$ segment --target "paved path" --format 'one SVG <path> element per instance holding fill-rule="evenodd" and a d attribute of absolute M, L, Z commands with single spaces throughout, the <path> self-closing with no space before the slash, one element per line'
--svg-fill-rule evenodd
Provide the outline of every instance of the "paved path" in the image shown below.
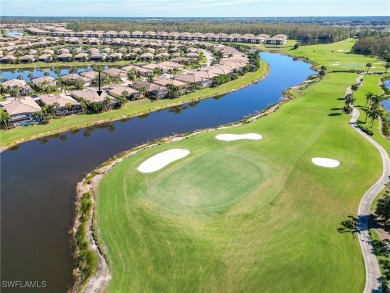
<path fill-rule="evenodd" d="M 212 66 L 211 65 L 211 63 L 214 58 L 210 51 L 204 49 L 200 49 L 203 53 L 207 60 L 206 67 Z"/>
<path fill-rule="evenodd" d="M 388 155 L 384 148 L 358 128 L 356 122 L 360 114 L 354 106 L 350 122 L 351 126 L 361 135 L 377 148 L 382 158 L 383 168 L 382 174 L 379 180 L 373 185 L 370 188 L 364 195 L 360 202 L 357 215 L 358 221 L 358 237 L 363 255 L 366 269 L 366 284 L 363 293 L 378 293 L 382 292 L 381 275 L 378 262 L 374 251 L 368 229 L 368 222 L 370 214 L 370 208 L 372 203 L 378 194 L 383 189 L 385 184 L 389 181 L 390 169 L 390 160 Z M 347 93 L 351 92 L 350 88 L 348 88 Z M 358 79 L 359 79 L 363 76 L 360 75 Z"/>

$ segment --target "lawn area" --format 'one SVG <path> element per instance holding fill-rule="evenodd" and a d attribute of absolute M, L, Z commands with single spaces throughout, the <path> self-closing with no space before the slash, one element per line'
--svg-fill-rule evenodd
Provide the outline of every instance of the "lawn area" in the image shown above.
<path fill-rule="evenodd" d="M 363 83 L 361 87 L 353 94 L 356 99 L 355 104 L 359 109 L 360 113 L 359 121 L 367 121 L 366 127 L 367 127 L 375 133 L 372 137 L 375 140 L 383 147 L 384 147 L 388 154 L 390 154 L 390 141 L 383 137 L 379 128 L 379 123 L 376 119 L 372 128 L 371 127 L 371 123 L 370 118 L 366 118 L 366 114 L 363 109 L 366 104 L 366 95 L 369 91 L 374 94 L 380 94 L 384 93 L 378 84 L 380 79 L 386 76 L 386 75 L 364 75 L 363 79 Z M 387 76 L 390 77 L 390 74 Z"/>
<path fill-rule="evenodd" d="M 268 67 L 265 62 L 261 61 L 261 67 L 258 71 L 248 73 L 244 76 L 215 88 L 206 88 L 173 100 L 167 99 L 151 102 L 145 99 L 127 103 L 123 108 L 99 114 L 88 115 L 88 114 L 73 115 L 57 119 L 51 120 L 49 124 L 21 127 L 14 128 L 6 131 L 0 130 L 1 142 L 1 146 L 11 146 L 24 141 L 73 129 L 80 128 L 91 125 L 139 115 L 160 109 L 189 102 L 195 100 L 201 99 L 223 94 L 239 88 L 243 86 L 254 82 L 265 76 L 268 71 Z"/>
<path fill-rule="evenodd" d="M 355 214 L 361 197 L 381 174 L 380 154 L 350 126 L 348 115 L 331 116 L 332 109 L 342 107 L 346 88 L 355 82 L 356 73 L 327 74 L 322 81 L 309 87 L 294 101 L 282 105 L 278 111 L 257 121 L 234 128 L 204 133 L 179 142 L 174 142 L 145 150 L 117 164 L 102 180 L 98 189 L 96 209 L 96 231 L 107 252 L 110 269 L 113 277 L 106 292 L 222 292 L 259 292 L 362 292 L 365 281 L 365 269 L 358 241 L 349 234 L 337 233 L 340 222 Z M 171 148 L 183 148 L 191 151 L 190 155 L 169 165 L 160 171 L 148 174 L 140 173 L 136 168 L 150 156 Z M 215 135 L 221 133 L 251 133 L 263 134 L 263 140 L 224 142 L 216 140 Z M 328 157 L 341 161 L 340 167 L 332 169 L 318 167 L 311 163 L 311 157 Z"/>
<path fill-rule="evenodd" d="M 366 64 L 371 62 L 372 66 L 371 71 L 383 71 L 385 62 L 377 58 L 361 55 L 349 53 L 356 40 L 350 38 L 342 41 L 330 44 L 325 44 L 304 46 L 300 46 L 298 49 L 294 50 L 290 48 L 285 48 L 284 52 L 293 56 L 303 56 L 308 58 L 319 66 L 325 65 L 328 71 L 337 70 L 349 70 L 353 69 L 360 70 L 366 70 Z"/>

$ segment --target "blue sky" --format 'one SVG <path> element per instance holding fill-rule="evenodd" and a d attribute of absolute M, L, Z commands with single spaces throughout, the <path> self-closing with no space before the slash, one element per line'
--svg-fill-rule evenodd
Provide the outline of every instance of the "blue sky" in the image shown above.
<path fill-rule="evenodd" d="M 1 0 L 0 15 L 5 16 L 97 16 L 144 17 L 214 17 L 234 17 L 293 16 L 381 16 L 390 15 L 390 0 L 324 0 L 320 1 L 314 0 L 276 0 L 272 1 L 266 0 L 115 0 L 109 1 L 103 0 Z"/>

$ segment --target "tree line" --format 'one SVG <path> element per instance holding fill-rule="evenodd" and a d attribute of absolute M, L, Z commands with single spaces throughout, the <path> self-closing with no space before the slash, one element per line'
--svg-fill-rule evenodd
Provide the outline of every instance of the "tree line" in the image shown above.
<path fill-rule="evenodd" d="M 369 36 L 362 36 L 354 45 L 352 49 L 353 53 L 367 55 L 374 55 L 378 56 L 382 58 L 388 62 L 390 62 L 390 35 L 377 34 Z"/>
<path fill-rule="evenodd" d="M 284 34 L 288 35 L 290 39 L 295 39 L 304 41 L 314 39 L 331 42 L 340 41 L 353 35 L 353 29 L 345 27 L 340 27 L 316 24 L 286 23 L 288 22 L 274 23 L 239 21 L 232 22 L 228 21 L 204 20 L 193 20 L 189 21 L 179 20 L 164 20 L 160 21 L 140 20 L 135 21 L 131 20 L 124 21 L 120 19 L 115 20 L 99 19 L 80 21 L 72 21 L 68 23 L 67 28 L 75 31 L 96 30 L 110 31 L 108 30 L 121 31 L 145 31 L 187 32 L 193 33 L 197 32 L 204 33 L 222 33 L 231 34 L 235 33 L 242 34 L 270 34 L 268 35 Z"/>

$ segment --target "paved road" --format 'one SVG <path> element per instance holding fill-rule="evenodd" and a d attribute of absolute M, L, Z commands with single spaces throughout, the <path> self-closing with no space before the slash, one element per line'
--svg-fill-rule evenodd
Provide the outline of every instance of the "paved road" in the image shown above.
<path fill-rule="evenodd" d="M 211 65 L 211 63 L 214 58 L 210 51 L 204 49 L 200 49 L 203 53 L 207 60 L 206 67 L 212 66 Z"/>
<path fill-rule="evenodd" d="M 378 194 L 383 189 L 385 184 L 389 181 L 390 169 L 390 160 L 388 155 L 384 148 L 358 128 L 356 122 L 360 114 L 354 106 L 350 123 L 353 128 L 373 145 L 375 146 L 380 153 L 383 165 L 383 171 L 379 180 L 373 185 L 370 188 L 364 195 L 360 202 L 357 215 L 358 221 L 358 237 L 363 255 L 366 269 L 366 284 L 363 293 L 378 293 L 382 292 L 381 275 L 378 262 L 376 257 L 368 231 L 368 223 L 370 212 L 370 208 L 372 203 Z M 351 89 L 347 89 L 347 93 L 350 93 Z M 360 75 L 358 79 L 362 77 Z"/>

